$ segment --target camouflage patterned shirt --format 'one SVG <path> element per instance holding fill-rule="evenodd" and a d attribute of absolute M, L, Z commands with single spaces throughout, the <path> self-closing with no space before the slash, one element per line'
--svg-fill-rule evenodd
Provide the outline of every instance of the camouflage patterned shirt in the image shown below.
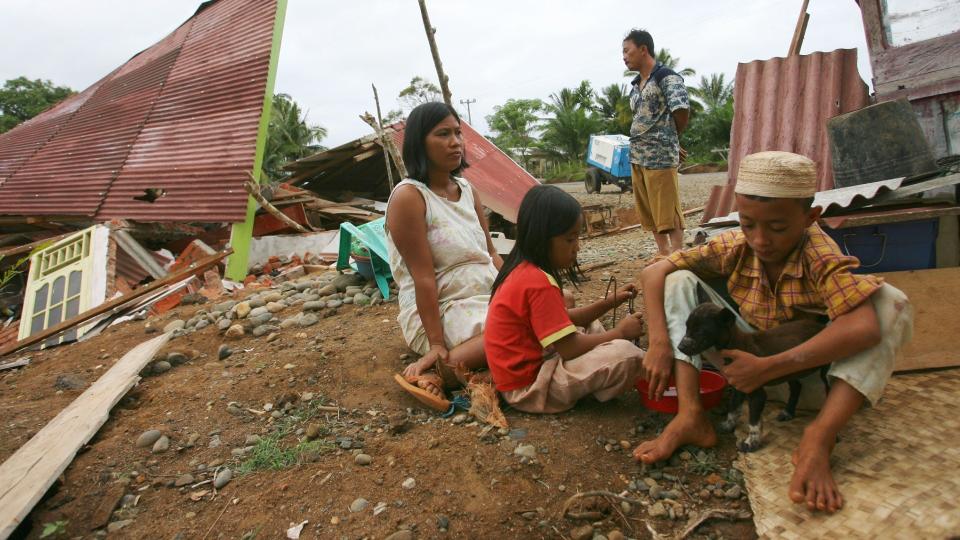
<path fill-rule="evenodd" d="M 631 83 L 630 102 L 634 115 L 630 133 L 631 147 L 630 162 L 651 169 L 660 169 L 675 168 L 679 166 L 679 141 L 675 123 L 671 113 L 682 108 L 689 108 L 689 99 L 682 77 L 658 62 L 641 88 L 642 76 L 638 75 Z"/>

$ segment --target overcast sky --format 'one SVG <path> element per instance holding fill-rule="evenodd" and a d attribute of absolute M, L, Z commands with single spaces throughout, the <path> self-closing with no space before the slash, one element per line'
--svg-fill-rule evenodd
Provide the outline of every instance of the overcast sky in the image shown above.
<path fill-rule="evenodd" d="M 547 98 L 551 93 L 589 79 L 595 88 L 626 81 L 620 51 L 623 35 L 634 26 L 651 31 L 657 48 L 665 47 L 687 67 L 697 70 L 693 85 L 701 74 L 723 73 L 732 81 L 738 63 L 785 55 L 800 8 L 801 0 L 593 0 L 588 2 L 571 0 L 428 0 L 428 7 L 455 104 L 465 99 L 476 100 L 471 106 L 472 120 L 482 133 L 488 132 L 484 117 L 510 98 Z M 335 146 L 370 132 L 357 116 L 365 110 L 374 111 L 371 83 L 377 84 L 384 111 L 397 108 L 396 96 L 416 74 L 436 83 L 436 76 L 416 0 L 289 0 L 275 91 L 292 95 L 309 113 L 308 121 L 328 128 L 327 146 Z M 128 0 L 17 0 L 3 3 L 4 32 L 0 33 L 0 81 L 20 76 L 40 78 L 81 90 L 163 37 L 195 13 L 199 0 L 132 1 Z M 854 0 L 810 0 L 810 18 L 802 53 L 857 47 L 861 75 L 869 85 L 871 74 L 859 9 Z"/>

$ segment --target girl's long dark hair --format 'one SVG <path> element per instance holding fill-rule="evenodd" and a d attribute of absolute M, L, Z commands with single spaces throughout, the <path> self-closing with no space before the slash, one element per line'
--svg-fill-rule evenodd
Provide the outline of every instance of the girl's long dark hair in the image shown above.
<path fill-rule="evenodd" d="M 519 210 L 517 223 L 518 235 L 515 245 L 505 259 L 492 288 L 491 298 L 513 270 L 524 261 L 528 261 L 550 274 L 562 288 L 564 278 L 575 284 L 579 282 L 573 268 L 552 268 L 550 261 L 550 240 L 567 232 L 576 224 L 582 213 L 580 205 L 572 196 L 555 186 L 539 185 L 529 190 L 522 200 Z"/>
<path fill-rule="evenodd" d="M 458 113 L 451 107 L 441 102 L 428 102 L 418 106 L 411 111 L 405 123 L 402 155 L 409 177 L 422 183 L 428 183 L 429 162 L 425 144 L 426 137 L 434 127 L 449 116 L 453 116 L 459 125 L 461 122 Z M 451 172 L 451 176 L 459 176 L 464 168 L 469 166 L 464 152 L 460 167 Z"/>

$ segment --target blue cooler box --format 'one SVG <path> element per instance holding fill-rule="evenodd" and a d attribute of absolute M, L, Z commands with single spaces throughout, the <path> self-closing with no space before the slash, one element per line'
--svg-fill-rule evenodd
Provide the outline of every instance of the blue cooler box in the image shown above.
<path fill-rule="evenodd" d="M 935 219 L 924 220 L 836 229 L 824 228 L 828 235 L 833 238 L 845 254 L 855 256 L 860 260 L 861 266 L 853 272 L 863 274 L 936 268 L 936 243 L 939 221 Z"/>

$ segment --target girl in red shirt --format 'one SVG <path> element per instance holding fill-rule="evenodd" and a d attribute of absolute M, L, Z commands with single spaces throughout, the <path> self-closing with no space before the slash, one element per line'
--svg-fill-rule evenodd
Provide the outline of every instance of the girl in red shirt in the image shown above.
<path fill-rule="evenodd" d="M 519 209 L 517 243 L 505 260 L 493 285 L 492 298 L 487 315 L 484 346 L 488 364 L 497 389 L 515 409 L 533 413 L 554 413 L 569 409 L 582 397 L 592 395 L 600 401 L 607 401 L 632 388 L 639 373 L 644 352 L 631 342 L 644 332 L 640 314 L 629 314 L 614 329 L 607 331 L 596 321 L 600 316 L 637 294 L 635 285 L 629 284 L 609 298 L 577 309 L 565 299 L 562 287 L 565 280 L 576 283 L 575 267 L 582 224 L 582 212 L 578 201 L 557 187 L 536 186 L 526 194 Z M 578 328 L 591 327 L 585 332 Z"/>

